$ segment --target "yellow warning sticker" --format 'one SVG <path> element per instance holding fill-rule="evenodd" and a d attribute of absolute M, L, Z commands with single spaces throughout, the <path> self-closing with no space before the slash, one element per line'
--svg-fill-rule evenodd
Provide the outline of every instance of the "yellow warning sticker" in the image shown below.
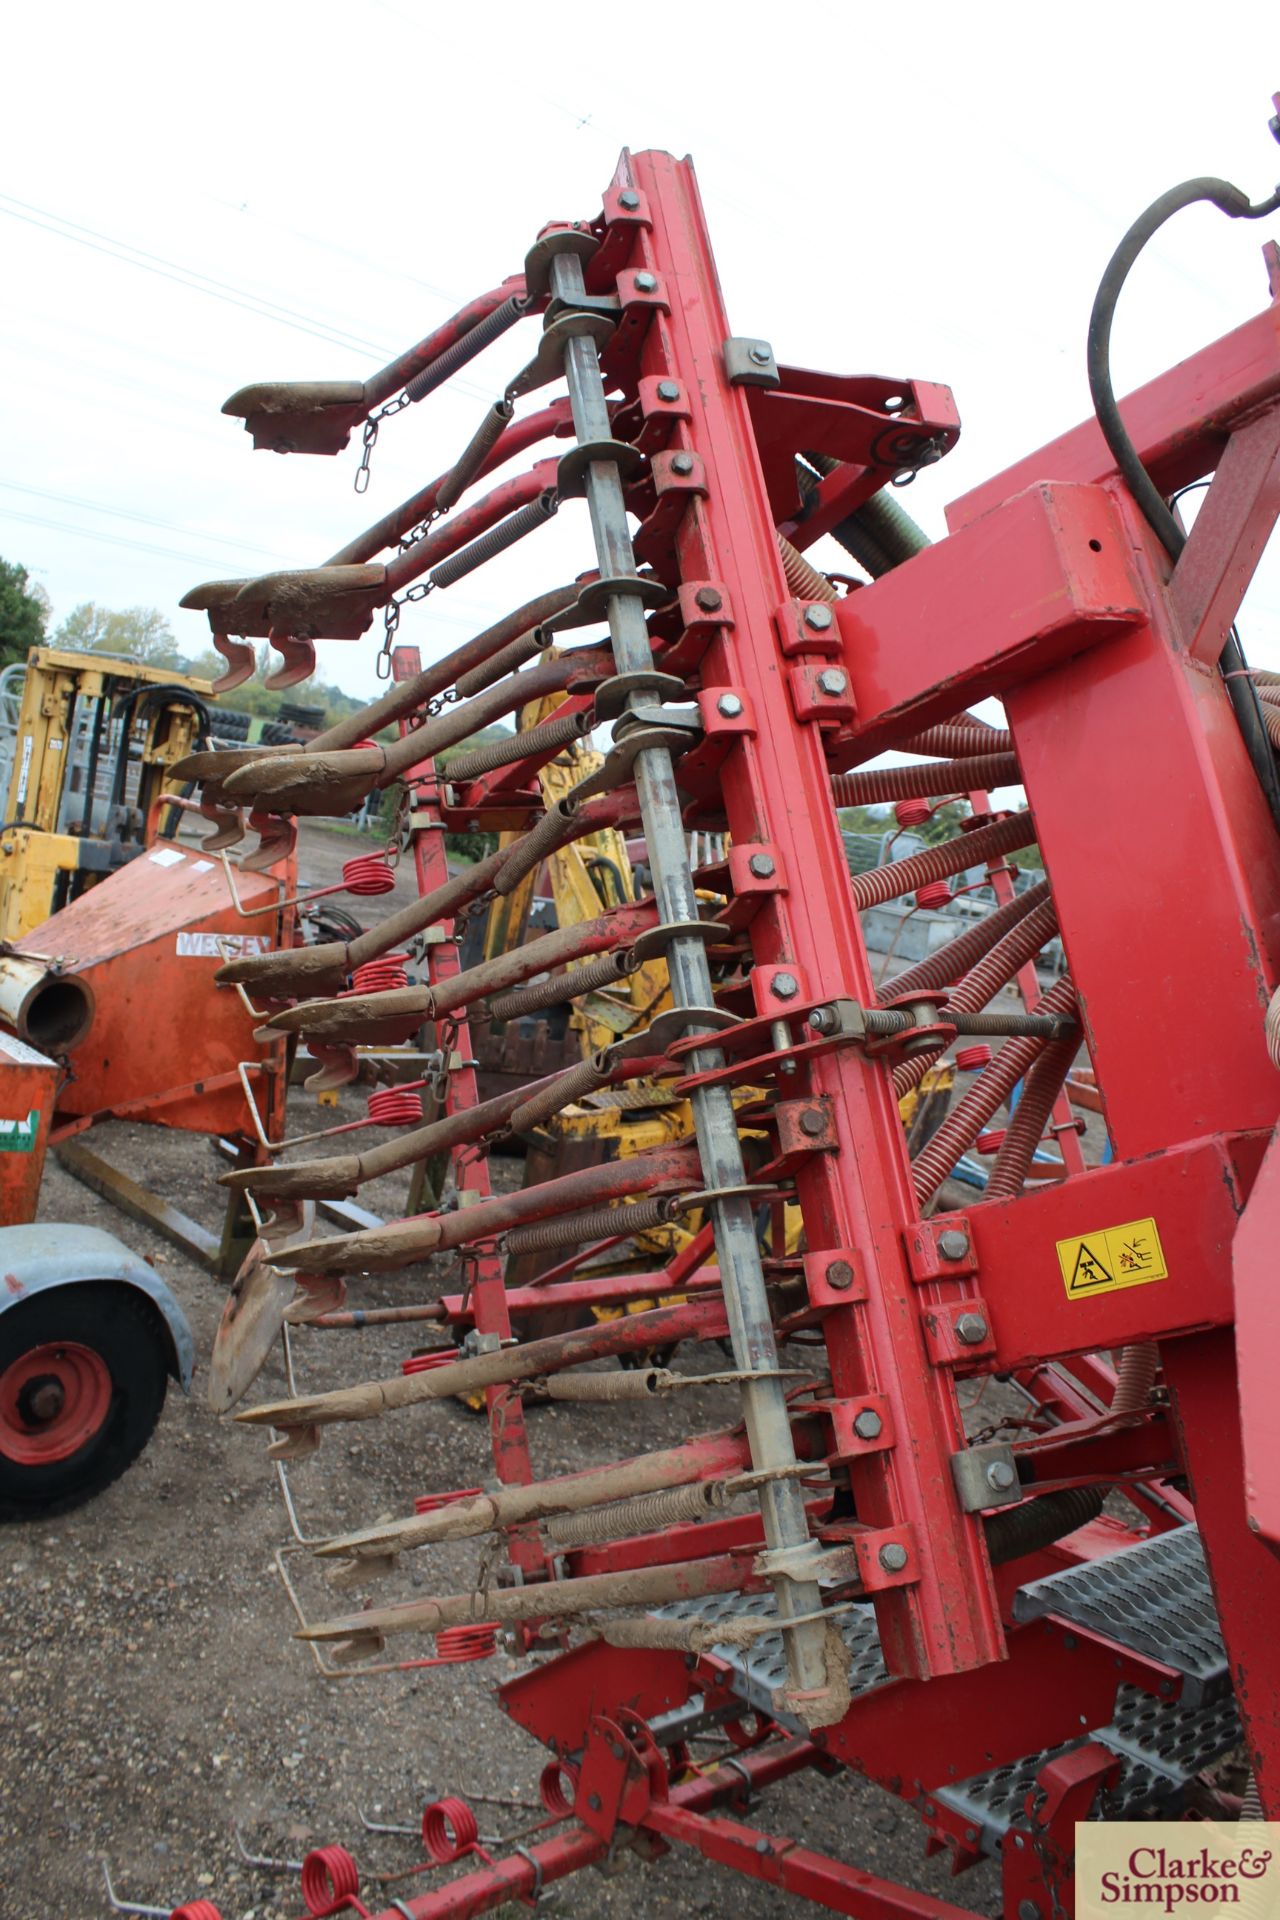
<path fill-rule="evenodd" d="M 1148 1218 L 1058 1241 L 1056 1249 L 1068 1298 L 1075 1301 L 1169 1277 L 1155 1219 Z"/>

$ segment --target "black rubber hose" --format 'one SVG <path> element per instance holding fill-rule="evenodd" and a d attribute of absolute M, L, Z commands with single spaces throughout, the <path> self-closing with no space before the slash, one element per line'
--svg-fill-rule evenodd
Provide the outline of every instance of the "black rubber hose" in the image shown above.
<path fill-rule="evenodd" d="M 1091 395 L 1101 431 L 1121 473 L 1146 519 L 1175 563 L 1186 543 L 1186 534 L 1149 474 L 1124 426 L 1115 398 L 1110 371 L 1110 340 L 1117 300 L 1130 270 L 1148 241 L 1176 212 L 1202 201 L 1213 205 L 1230 218 L 1258 219 L 1280 208 L 1280 187 L 1266 200 L 1255 204 L 1240 190 L 1222 179 L 1206 177 L 1183 182 L 1158 198 L 1126 232 L 1102 276 L 1090 317 L 1087 345 L 1087 368 Z M 1241 732 L 1276 825 L 1280 828 L 1280 784 L 1256 689 L 1250 678 L 1238 636 L 1233 628 L 1220 655 L 1219 665 Z"/>

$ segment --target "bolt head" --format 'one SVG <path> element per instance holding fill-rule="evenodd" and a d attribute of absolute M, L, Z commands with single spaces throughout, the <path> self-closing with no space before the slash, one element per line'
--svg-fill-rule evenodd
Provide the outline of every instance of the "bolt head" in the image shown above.
<path fill-rule="evenodd" d="M 797 981 L 793 975 L 787 972 L 779 972 L 773 976 L 772 989 L 775 998 L 786 1000 L 796 997 L 799 990 Z"/>
<path fill-rule="evenodd" d="M 717 711 L 724 718 L 735 718 L 741 716 L 744 710 L 742 701 L 736 694 L 722 694 L 717 701 Z"/>
<path fill-rule="evenodd" d="M 670 463 L 673 472 L 685 476 L 692 474 L 694 467 L 693 456 L 686 452 L 681 452 L 674 455 Z"/>
<path fill-rule="evenodd" d="M 658 398 L 667 403 L 676 402 L 680 397 L 680 387 L 676 382 L 669 380 L 660 380 L 657 386 L 656 391 Z"/>
<path fill-rule="evenodd" d="M 970 1245 L 968 1236 L 961 1229 L 945 1229 L 938 1237 L 938 1250 L 947 1260 L 960 1260 L 968 1254 Z"/>
<path fill-rule="evenodd" d="M 881 1568 L 888 1572 L 900 1572 L 906 1567 L 908 1557 L 906 1548 L 899 1543 L 889 1542 L 879 1550 L 878 1559 Z"/>
<path fill-rule="evenodd" d="M 754 877 L 762 879 L 772 877 L 776 871 L 776 863 L 770 855 L 758 853 L 751 856 L 748 864 L 750 873 Z"/>
<path fill-rule="evenodd" d="M 995 1460 L 988 1465 L 985 1476 L 988 1484 L 995 1491 L 1006 1491 L 1016 1484 L 1018 1476 L 1011 1462 L 1003 1460 Z"/>
<path fill-rule="evenodd" d="M 768 346 L 758 342 L 748 349 L 748 357 L 756 365 L 765 366 L 770 363 L 772 356 Z"/>
<path fill-rule="evenodd" d="M 822 693 L 834 696 L 843 694 L 847 687 L 847 678 L 843 671 L 836 669 L 826 669 L 819 674 L 817 683 Z"/>
<path fill-rule="evenodd" d="M 819 604 L 806 607 L 803 617 L 804 625 L 813 631 L 825 631 L 831 628 L 833 618 L 832 611 L 828 606 Z"/>
<path fill-rule="evenodd" d="M 649 293 L 656 290 L 658 283 L 657 278 L 652 272 L 642 271 L 635 274 L 634 284 L 637 290 L 642 292 Z"/>
<path fill-rule="evenodd" d="M 624 210 L 631 211 L 638 209 L 640 202 L 639 194 L 634 189 L 625 189 L 618 195 L 618 203 Z"/>
<path fill-rule="evenodd" d="M 800 1129 L 807 1137 L 814 1138 L 820 1137 L 826 1131 L 826 1117 L 821 1108 L 808 1108 L 801 1114 L 799 1122 Z"/>
<path fill-rule="evenodd" d="M 963 1313 L 956 1319 L 955 1328 L 957 1338 L 963 1345 L 974 1346 L 982 1344 L 988 1338 L 988 1326 L 984 1317 L 977 1313 Z"/>
<path fill-rule="evenodd" d="M 596 1793 L 591 1793 L 588 1797 L 588 1806 L 591 1811 L 600 1812 L 602 1803 L 600 1796 Z"/>
<path fill-rule="evenodd" d="M 717 589 L 709 587 L 703 587 L 698 590 L 695 596 L 695 602 L 699 609 L 706 612 L 712 612 L 720 610 L 723 604 L 723 597 Z"/>
<path fill-rule="evenodd" d="M 882 1431 L 882 1422 L 879 1415 L 872 1408 L 863 1408 L 855 1417 L 853 1424 L 855 1433 L 864 1440 L 870 1440 L 878 1437 Z"/>
<path fill-rule="evenodd" d="M 825 1276 L 827 1283 L 832 1289 L 840 1291 L 849 1289 L 853 1285 L 854 1271 L 850 1262 L 843 1260 L 834 1260 L 827 1265 Z"/>
<path fill-rule="evenodd" d="M 1041 1920 L 1041 1912 L 1037 1903 L 1033 1899 L 1025 1898 L 1020 1901 L 1018 1907 L 1018 1920 Z"/>

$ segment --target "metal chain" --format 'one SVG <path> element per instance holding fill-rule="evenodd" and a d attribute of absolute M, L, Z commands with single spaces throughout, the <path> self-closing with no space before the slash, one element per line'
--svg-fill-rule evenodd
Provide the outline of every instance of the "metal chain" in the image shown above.
<path fill-rule="evenodd" d="M 433 590 L 433 582 L 420 582 L 397 597 L 393 596 L 384 607 L 384 637 L 382 646 L 375 662 L 376 677 L 381 680 L 389 678 L 391 673 L 391 654 L 394 640 L 400 621 L 403 604 L 424 600 Z"/>
<path fill-rule="evenodd" d="M 354 478 L 354 490 L 358 495 L 366 492 L 370 482 L 370 466 L 373 449 L 377 441 L 380 425 L 383 420 L 394 415 L 412 403 L 407 392 L 402 392 L 397 398 L 387 403 L 368 417 L 363 429 L 361 462 Z"/>

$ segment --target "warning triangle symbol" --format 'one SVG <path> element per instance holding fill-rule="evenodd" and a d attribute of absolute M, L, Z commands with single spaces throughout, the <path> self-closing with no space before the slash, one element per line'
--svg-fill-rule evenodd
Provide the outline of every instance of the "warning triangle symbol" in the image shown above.
<path fill-rule="evenodd" d="M 1079 1244 L 1075 1265 L 1069 1285 L 1069 1292 L 1084 1291 L 1094 1287 L 1114 1284 L 1113 1277 L 1100 1256 L 1087 1241 L 1082 1240 Z"/>

